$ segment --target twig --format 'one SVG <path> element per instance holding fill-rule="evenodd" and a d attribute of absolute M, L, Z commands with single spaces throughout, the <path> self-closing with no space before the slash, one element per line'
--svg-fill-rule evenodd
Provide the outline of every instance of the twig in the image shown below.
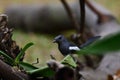
<path fill-rule="evenodd" d="M 56 60 L 56 59 L 51 53 L 50 55 L 51 59 Z"/>
<path fill-rule="evenodd" d="M 86 41 L 86 39 L 84 39 L 85 38 L 84 36 L 85 36 L 84 33 L 86 31 L 84 29 L 85 28 L 85 0 L 79 0 L 80 3 L 80 10 L 81 10 L 81 18 L 80 17 L 81 25 L 79 25 L 78 21 L 75 19 L 75 16 L 73 15 L 72 11 L 67 3 L 66 0 L 61 0 L 61 1 L 65 9 L 65 8 L 72 23 L 74 24 L 75 29 L 76 29 L 77 33 L 75 34 L 75 36 L 73 35 L 71 35 L 75 37 L 73 40 L 76 40 L 76 42 L 78 42 L 80 44 Z M 80 27 L 80 26 L 82 26 Z M 81 40 L 80 40 L 81 39 Z"/>
<path fill-rule="evenodd" d="M 81 28 L 80 26 L 80 33 L 82 37 L 85 29 L 85 0 L 79 0 L 80 8 L 81 15 L 80 20 L 81 21 L 80 24 Z"/>
<path fill-rule="evenodd" d="M 32 63 L 32 65 L 34 65 L 39 63 L 39 57 L 38 59 L 37 57 L 36 62 Z"/>
<path fill-rule="evenodd" d="M 100 11 L 99 11 L 87 0 L 85 0 L 86 3 L 89 8 L 96 14 L 100 16 L 103 15 Z"/>
<path fill-rule="evenodd" d="M 68 15 L 75 28 L 78 34 L 80 32 L 79 29 L 80 31 L 80 26 L 76 19 L 75 18 L 75 17 L 70 8 L 66 1 L 67 0 L 60 0 L 62 3 L 67 12 Z"/>
<path fill-rule="evenodd" d="M 98 17 L 98 23 L 102 23 L 115 19 L 114 16 L 110 15 L 106 15 L 101 12 L 94 7 L 95 6 L 91 4 L 90 1 L 86 0 L 85 1 L 87 5 Z"/>

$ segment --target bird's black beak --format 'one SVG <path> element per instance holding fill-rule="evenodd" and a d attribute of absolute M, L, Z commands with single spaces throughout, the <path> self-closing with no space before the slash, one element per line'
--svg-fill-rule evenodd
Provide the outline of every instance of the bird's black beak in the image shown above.
<path fill-rule="evenodd" d="M 53 43 L 56 43 L 56 40 L 53 40 Z"/>

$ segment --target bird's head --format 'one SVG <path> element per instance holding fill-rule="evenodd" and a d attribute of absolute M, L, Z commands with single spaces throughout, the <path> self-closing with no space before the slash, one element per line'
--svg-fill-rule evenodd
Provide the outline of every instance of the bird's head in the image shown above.
<path fill-rule="evenodd" d="M 63 35 L 59 35 L 55 37 L 53 41 L 55 43 L 60 43 L 65 40 L 66 40 L 64 36 Z"/>

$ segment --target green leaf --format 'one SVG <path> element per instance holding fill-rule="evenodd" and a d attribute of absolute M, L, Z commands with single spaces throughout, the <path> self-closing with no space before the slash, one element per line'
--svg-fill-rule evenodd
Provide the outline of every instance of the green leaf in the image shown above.
<path fill-rule="evenodd" d="M 47 66 L 43 67 L 41 67 L 41 68 L 29 71 L 27 71 L 27 73 L 34 77 L 51 77 L 56 73 L 54 71 Z"/>
<path fill-rule="evenodd" d="M 28 71 L 38 69 L 38 68 L 28 63 L 24 62 L 19 62 L 19 64 L 18 65 L 24 69 L 26 71 Z"/>
<path fill-rule="evenodd" d="M 45 77 L 50 77 L 54 75 L 56 73 L 54 71 L 47 66 L 43 67 L 42 67 L 38 69 L 27 71 L 27 73 L 35 77 L 42 77 L 40 76 Z M 73 59 L 70 55 L 67 55 L 61 62 L 62 64 L 66 64 L 72 67 L 76 67 L 77 66 Z"/>
<path fill-rule="evenodd" d="M 66 64 L 70 66 L 75 67 L 77 66 L 75 62 L 72 57 L 73 56 L 67 55 L 61 62 L 62 64 Z"/>
<path fill-rule="evenodd" d="M 31 75 L 31 76 L 38 77 L 42 77 L 40 76 L 45 77 L 50 77 L 54 75 L 56 73 L 54 71 L 47 66 L 43 67 L 41 67 L 41 68 L 27 71 L 27 73 Z M 66 64 L 70 66 L 75 67 L 77 66 L 73 59 L 70 55 L 67 55 L 61 62 L 62 64 Z"/>
<path fill-rule="evenodd" d="M 31 42 L 27 44 L 26 44 L 19 54 L 17 56 L 15 59 L 15 64 L 18 64 L 20 60 L 24 55 L 26 50 L 31 46 L 34 44 Z"/>
<path fill-rule="evenodd" d="M 98 40 L 92 44 L 87 46 L 87 47 L 84 48 L 79 51 L 78 54 L 101 54 L 109 52 L 113 52 L 118 51 L 120 50 L 120 32 L 118 33 L 109 35 L 103 38 Z"/>
<path fill-rule="evenodd" d="M 12 65 L 14 61 L 13 58 L 12 58 L 2 51 L 0 51 L 0 55 L 2 55 L 6 58 L 4 59 L 7 59 L 7 64 L 8 62 L 11 66 Z"/>

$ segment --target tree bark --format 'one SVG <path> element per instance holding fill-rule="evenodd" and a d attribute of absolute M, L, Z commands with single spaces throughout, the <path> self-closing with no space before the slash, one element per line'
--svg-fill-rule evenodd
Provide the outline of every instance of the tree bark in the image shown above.
<path fill-rule="evenodd" d="M 1 64 L 0 69 L 0 77 L 1 77 L 5 80 L 31 80 L 28 75 L 25 74 L 19 71 L 17 71 L 12 67 L 8 65 L 1 60 L 0 61 L 0 66 Z"/>
<path fill-rule="evenodd" d="M 74 29 L 74 26 L 71 22 L 67 14 L 67 13 L 62 4 L 58 4 L 54 5 L 53 4 L 43 5 L 39 4 L 41 5 L 24 6 L 16 5 L 9 6 L 9 7 L 5 9 L 4 13 L 6 13 L 9 17 L 9 23 L 11 27 L 13 27 L 21 29 L 25 31 L 27 30 L 27 31 L 42 32 L 49 33 L 53 33 L 55 32 L 60 33 L 62 31 L 68 30 L 70 29 Z M 99 26 L 100 25 L 96 22 L 98 22 L 99 18 L 87 5 L 86 8 L 86 17 L 85 22 L 86 26 L 91 27 Z M 74 2 L 69 4 L 72 10 L 74 15 L 75 15 L 77 21 L 80 22 L 80 11 L 79 2 Z M 110 12 L 109 11 L 98 4 L 92 1 L 90 1 L 95 7 L 96 8 L 98 9 L 96 10 L 100 10 L 103 14 L 112 16 Z"/>

